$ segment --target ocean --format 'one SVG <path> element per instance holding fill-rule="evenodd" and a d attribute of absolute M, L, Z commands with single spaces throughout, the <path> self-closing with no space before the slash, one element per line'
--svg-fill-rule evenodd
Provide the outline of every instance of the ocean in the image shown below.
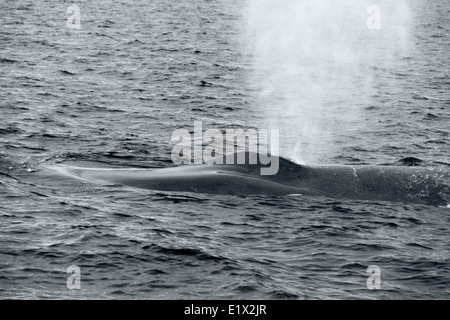
<path fill-rule="evenodd" d="M 291 80 L 281 81 L 277 76 L 290 73 L 281 67 L 265 77 L 255 72 L 255 62 L 276 61 L 284 67 L 281 49 L 272 61 L 260 55 L 257 61 L 248 49 L 248 11 L 244 0 L 151 0 L 89 1 L 1 0 L 0 9 L 0 299 L 450 299 L 450 207 L 376 201 L 349 200 L 307 196 L 237 196 L 135 189 L 129 187 L 28 179 L 46 165 L 58 163 L 98 167 L 161 168 L 173 166 L 171 133 L 178 128 L 192 129 L 195 121 L 203 121 L 203 128 L 268 128 L 268 124 L 281 127 L 282 155 L 299 162 L 305 160 L 319 164 L 360 165 L 394 165 L 450 166 L 450 49 L 450 2 L 443 0 L 408 0 L 408 33 L 406 50 L 386 52 L 386 46 L 376 56 L 377 62 L 366 60 L 374 56 L 361 53 L 358 68 L 331 69 L 314 63 L 297 65 L 292 56 L 290 62 L 311 79 L 320 69 L 319 83 L 339 73 L 355 82 L 340 89 L 341 78 L 332 81 L 331 95 L 317 89 L 310 97 L 303 91 L 292 96 L 281 91 Z M 309 117 L 314 110 L 290 109 L 276 102 L 302 100 L 311 103 L 324 96 L 321 112 Z M 69 29 L 67 8 L 75 3 L 80 8 L 80 29 Z M 321 125 L 308 133 L 326 132 L 325 137 L 306 145 L 313 135 L 302 134 L 296 119 L 303 119 L 301 125 Z M 69 266 L 79 267 L 79 289 L 73 289 L 68 283 L 72 275 Z M 371 287 L 371 267 L 378 269 L 379 288 Z M 276 81 L 277 96 L 267 88 Z M 364 88 L 358 85 L 359 80 L 371 80 Z M 380 41 L 372 33 L 369 40 Z M 363 24 L 368 15 L 362 11 Z M 324 55 L 334 53 L 332 46 Z"/>

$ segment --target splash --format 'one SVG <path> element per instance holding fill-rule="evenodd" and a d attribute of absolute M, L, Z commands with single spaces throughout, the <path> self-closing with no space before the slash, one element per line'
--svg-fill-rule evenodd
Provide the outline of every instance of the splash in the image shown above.
<path fill-rule="evenodd" d="M 386 68 L 408 52 L 409 34 L 411 15 L 405 0 L 390 1 L 342 0 L 249 0 L 245 11 L 246 23 L 245 42 L 248 55 L 251 61 L 251 73 L 249 80 L 256 97 L 257 106 L 264 115 L 268 126 L 280 130 L 280 153 L 298 162 L 317 162 L 320 157 L 333 155 L 339 144 L 339 135 L 354 136 L 363 124 L 361 114 L 364 108 L 372 105 L 378 89 L 377 84 L 386 85 L 389 79 L 380 79 L 375 76 L 374 70 Z M 369 24 L 375 11 L 367 10 L 374 7 L 379 9 L 379 23 L 381 28 L 369 28 Z"/>

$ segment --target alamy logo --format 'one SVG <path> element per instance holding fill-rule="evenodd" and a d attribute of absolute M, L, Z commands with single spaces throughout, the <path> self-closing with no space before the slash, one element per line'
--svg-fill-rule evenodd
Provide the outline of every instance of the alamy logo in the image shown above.
<path fill-rule="evenodd" d="M 69 14 L 73 13 L 67 20 L 66 24 L 67 28 L 72 29 L 81 29 L 81 22 L 80 9 L 78 5 L 72 5 L 67 8 L 66 13 Z"/>
<path fill-rule="evenodd" d="M 371 290 L 376 289 L 381 289 L 381 269 L 376 265 L 370 265 L 366 271 L 367 274 L 372 274 L 369 277 L 366 282 L 367 288 Z"/>
<path fill-rule="evenodd" d="M 367 8 L 367 13 L 370 14 L 370 15 L 367 20 L 366 24 L 368 29 L 371 30 L 377 30 L 381 29 L 381 10 L 379 6 L 377 5 L 372 5 Z"/>
<path fill-rule="evenodd" d="M 71 274 L 68 278 L 66 282 L 67 288 L 70 290 L 79 289 L 77 290 L 81 289 L 81 272 L 80 268 L 76 265 L 70 265 L 66 270 L 67 273 Z"/>
<path fill-rule="evenodd" d="M 237 164 L 245 164 L 246 142 L 248 138 L 249 164 L 257 164 L 259 159 L 260 164 L 265 165 L 270 165 L 270 167 L 261 167 L 260 171 L 261 175 L 273 175 L 277 173 L 279 168 L 279 129 L 270 129 L 270 145 L 268 141 L 268 129 L 259 130 L 249 129 L 245 131 L 242 129 L 225 129 L 226 151 L 224 147 L 224 135 L 219 129 L 212 129 L 206 130 L 203 134 L 202 121 L 194 121 L 194 129 L 193 138 L 189 130 L 185 129 L 178 129 L 173 132 L 171 137 L 171 141 L 176 144 L 172 150 L 171 154 L 171 158 L 174 164 L 203 164 L 203 162 L 209 165 L 216 164 L 234 164 L 235 160 L 235 140 L 236 142 Z M 209 144 L 203 149 L 203 141 L 205 141 Z M 192 160 L 192 150 L 193 152 L 193 163 Z M 270 147 L 270 157 L 269 154 L 269 145 Z"/>

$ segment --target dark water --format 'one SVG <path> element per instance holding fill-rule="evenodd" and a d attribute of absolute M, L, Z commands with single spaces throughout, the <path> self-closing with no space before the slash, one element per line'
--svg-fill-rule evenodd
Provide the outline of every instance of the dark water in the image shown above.
<path fill-rule="evenodd" d="M 130 299 L 218 298 L 247 299 L 382 298 L 393 299 L 450 298 L 450 212 L 448 208 L 407 204 L 322 199 L 303 197 L 241 197 L 144 191 L 120 187 L 47 182 L 38 184 L 27 179 L 28 169 L 37 170 L 43 165 L 60 162 L 101 166 L 148 167 L 172 166 L 170 134 L 177 128 L 192 128 L 193 120 L 201 120 L 209 128 L 257 127 L 265 121 L 255 107 L 255 98 L 248 83 L 249 59 L 242 51 L 242 2 L 235 0 L 205 1 L 80 1 L 82 30 L 69 30 L 66 26 L 68 2 L 2 0 L 0 4 L 1 17 L 0 44 L 0 111 L 0 298 L 73 298 Z M 412 35 L 413 46 L 409 55 L 390 69 L 372 70 L 381 79 L 375 105 L 363 109 L 365 126 L 350 135 L 336 135 L 337 153 L 323 152 L 322 163 L 357 164 L 377 164 L 394 163 L 407 157 L 416 157 L 431 166 L 449 162 L 450 79 L 448 62 L 450 5 L 447 0 L 411 1 L 411 10 L 415 13 Z M 81 269 L 81 290 L 69 290 L 66 286 L 68 265 L 78 265 Z M 381 268 L 381 290 L 368 290 L 366 269 L 371 264 Z M 387 78 L 394 86 L 382 85 Z"/>

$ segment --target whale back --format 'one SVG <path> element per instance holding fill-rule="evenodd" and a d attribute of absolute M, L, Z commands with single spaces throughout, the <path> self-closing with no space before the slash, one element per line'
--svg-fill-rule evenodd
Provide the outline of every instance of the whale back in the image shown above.
<path fill-rule="evenodd" d="M 422 167 L 374 166 L 321 166 L 312 169 L 311 187 L 321 191 L 325 195 L 346 198 L 353 198 L 379 201 L 377 200 L 411 203 L 420 203 L 438 205 L 450 203 L 450 174 L 448 168 L 440 167 L 432 167 L 428 168 Z"/>
<path fill-rule="evenodd" d="M 280 157 L 278 173 L 271 175 L 260 175 L 261 164 L 189 165 L 155 169 L 134 169 L 130 168 L 118 169 L 84 168 L 61 165 L 51 168 L 56 174 L 101 184 L 117 184 L 144 189 L 170 191 L 180 191 L 219 194 L 280 196 L 291 194 L 299 194 L 337 198 L 379 201 L 389 201 L 438 205 L 445 205 L 450 203 L 450 176 L 449 169 L 444 167 L 361 166 L 328 165 L 314 166 L 305 166 Z"/>

